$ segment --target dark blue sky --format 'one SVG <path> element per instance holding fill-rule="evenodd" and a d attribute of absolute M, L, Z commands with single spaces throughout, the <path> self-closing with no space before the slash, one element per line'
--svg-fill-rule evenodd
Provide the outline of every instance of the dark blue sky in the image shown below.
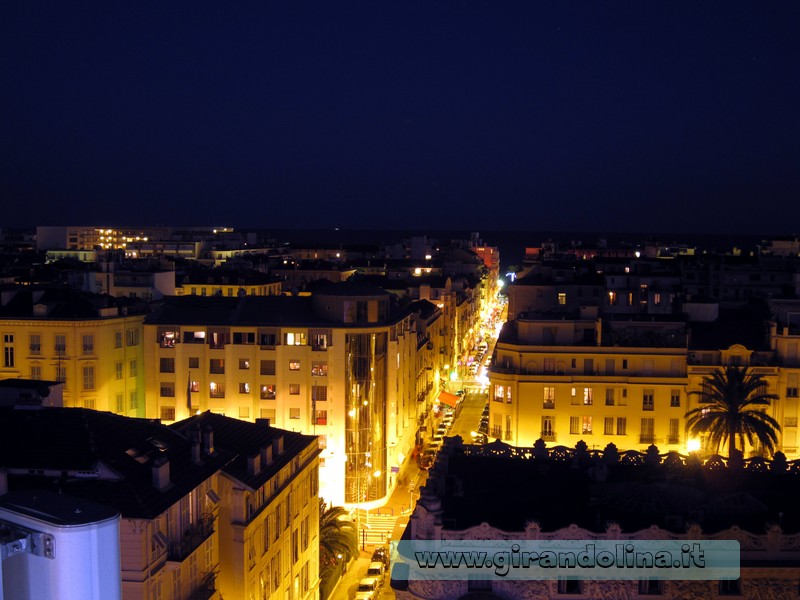
<path fill-rule="evenodd" d="M 459 2 L 5 2 L 0 11 L 0 225 L 76 223 L 141 224 L 226 224 L 243 227 L 312 227 L 571 230 L 792 233 L 800 228 L 800 2 L 563 1 Z"/>

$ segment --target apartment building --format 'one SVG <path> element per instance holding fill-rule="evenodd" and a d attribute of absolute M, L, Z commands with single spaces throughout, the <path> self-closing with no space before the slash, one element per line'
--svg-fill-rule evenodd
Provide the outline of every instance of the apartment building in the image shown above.
<path fill-rule="evenodd" d="M 385 290 L 364 284 L 347 282 L 319 288 L 312 296 L 246 296 L 239 298 L 188 296 L 171 299 L 146 319 L 144 337 L 148 416 L 169 422 L 207 410 L 244 420 L 265 419 L 280 428 L 319 436 L 323 451 L 320 460 L 320 495 L 334 505 L 381 505 L 396 482 L 394 474 L 411 455 L 418 433 L 418 421 L 425 408 L 418 398 L 417 348 L 419 344 L 414 315 Z"/>
<path fill-rule="evenodd" d="M 213 432 L 213 445 L 235 453 L 235 458 L 223 467 L 219 479 L 219 573 L 215 585 L 223 598 L 261 598 L 276 597 L 294 600 L 311 600 L 319 597 L 319 447 L 317 438 L 275 428 L 262 421 L 254 423 L 206 412 L 171 425 L 171 429 L 191 438 L 200 439 L 205 431 Z"/>
<path fill-rule="evenodd" d="M 220 598 L 215 582 L 220 569 L 220 469 L 234 458 L 231 453 L 214 446 L 213 431 L 205 429 L 193 437 L 187 437 L 155 421 L 129 418 L 93 410 L 69 408 L 2 408 L 0 412 L 0 467 L 4 477 L 1 491 L 45 490 L 82 498 L 110 507 L 120 513 L 119 550 L 123 599 L 204 600 Z"/>
<path fill-rule="evenodd" d="M 643 449 L 654 443 L 663 450 L 685 450 L 685 415 L 687 408 L 687 377 L 686 372 L 687 340 L 685 324 L 681 321 L 665 321 L 655 328 L 651 322 L 605 322 L 595 317 L 564 319 L 559 315 L 548 319 L 545 314 L 534 318 L 520 318 L 505 325 L 497 342 L 489 376 L 490 409 L 489 436 L 516 446 L 532 446 L 539 438 L 550 444 L 573 446 L 582 439 L 590 448 L 601 448 L 612 442 L 620 449 Z"/>
<path fill-rule="evenodd" d="M 145 416 L 144 389 L 143 310 L 110 297 L 62 289 L 40 289 L 15 286 L 4 291 L 0 308 L 0 332 L 3 348 L 0 379 L 22 378 L 63 382 L 63 406 L 90 408 L 130 416 Z"/>

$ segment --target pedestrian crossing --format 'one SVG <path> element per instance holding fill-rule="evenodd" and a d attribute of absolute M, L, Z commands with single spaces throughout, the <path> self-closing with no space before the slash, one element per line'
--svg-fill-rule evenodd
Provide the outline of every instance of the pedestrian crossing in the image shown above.
<path fill-rule="evenodd" d="M 369 513 L 362 522 L 365 533 L 361 533 L 367 543 L 378 544 L 385 544 L 391 536 L 400 515 L 382 514 Z"/>

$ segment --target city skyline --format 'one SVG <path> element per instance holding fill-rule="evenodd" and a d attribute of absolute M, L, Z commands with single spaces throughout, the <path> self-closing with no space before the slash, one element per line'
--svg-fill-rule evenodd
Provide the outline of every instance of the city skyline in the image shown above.
<path fill-rule="evenodd" d="M 223 7 L 201 3 L 114 5 L 85 9 L 47 2 L 4 7 L 0 27 L 5 66 L 0 180 L 5 226 L 103 221 L 113 225 L 136 220 L 149 224 L 210 221 L 238 226 L 383 228 L 504 229 L 705 233 L 793 232 L 798 215 L 800 136 L 798 65 L 800 45 L 793 30 L 800 10 L 794 3 L 777 2 L 767 12 L 748 2 L 726 3 L 724 12 L 686 2 L 591 4 L 510 3 L 500 8 L 474 3 L 393 6 L 308 4 Z"/>

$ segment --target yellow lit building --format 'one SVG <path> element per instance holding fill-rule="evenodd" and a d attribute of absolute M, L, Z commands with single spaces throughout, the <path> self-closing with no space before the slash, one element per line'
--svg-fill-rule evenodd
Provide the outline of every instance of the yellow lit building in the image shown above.
<path fill-rule="evenodd" d="M 9 293 L 0 310 L 0 334 L 3 346 L 3 358 L 0 364 L 0 378 L 25 378 L 63 382 L 64 406 L 89 408 L 142 418 L 145 414 L 144 393 L 143 314 L 121 314 L 127 311 L 110 302 L 107 297 L 62 290 L 35 290 L 18 288 Z"/>
<path fill-rule="evenodd" d="M 280 428 L 319 436 L 323 449 L 320 468 L 321 496 L 334 505 L 382 505 L 397 482 L 394 474 L 411 455 L 417 440 L 419 415 L 417 349 L 420 342 L 413 312 L 399 307 L 390 294 L 375 286 L 346 283 L 329 285 L 312 296 L 246 296 L 238 298 L 189 296 L 171 299 L 146 319 L 144 341 L 146 353 L 147 416 L 169 422 L 205 410 L 249 421 L 262 418 Z"/>
<path fill-rule="evenodd" d="M 175 294 L 179 296 L 186 295 L 238 297 L 242 295 L 255 296 L 281 295 L 282 291 L 282 282 L 273 277 L 264 274 L 250 275 L 238 274 L 234 272 L 212 272 L 186 276 L 181 282 L 176 282 Z"/>
<path fill-rule="evenodd" d="M 317 437 L 288 432 L 260 423 L 250 423 L 216 414 L 206 412 L 175 424 L 171 427 L 187 436 L 199 439 L 204 431 L 213 431 L 215 445 L 236 454 L 236 458 L 224 466 L 219 477 L 219 574 L 216 579 L 216 587 L 222 598 L 292 598 L 298 600 L 311 600 L 319 597 L 319 451 Z"/>
<path fill-rule="evenodd" d="M 663 452 L 670 450 L 685 452 L 685 414 L 687 410 L 686 336 L 683 322 L 664 323 L 656 333 L 643 338 L 644 325 L 629 321 L 606 332 L 605 339 L 627 340 L 627 345 L 604 344 L 603 322 L 596 318 L 568 320 L 527 319 L 521 318 L 506 324 L 497 343 L 490 373 L 490 412 L 489 437 L 500 439 L 512 445 L 530 447 L 540 438 L 548 444 L 572 447 L 582 439 L 590 449 L 600 449 L 613 442 L 620 450 L 645 449 L 653 443 Z M 645 339 L 653 339 L 655 334 L 660 341 L 658 346 L 644 343 Z"/>

